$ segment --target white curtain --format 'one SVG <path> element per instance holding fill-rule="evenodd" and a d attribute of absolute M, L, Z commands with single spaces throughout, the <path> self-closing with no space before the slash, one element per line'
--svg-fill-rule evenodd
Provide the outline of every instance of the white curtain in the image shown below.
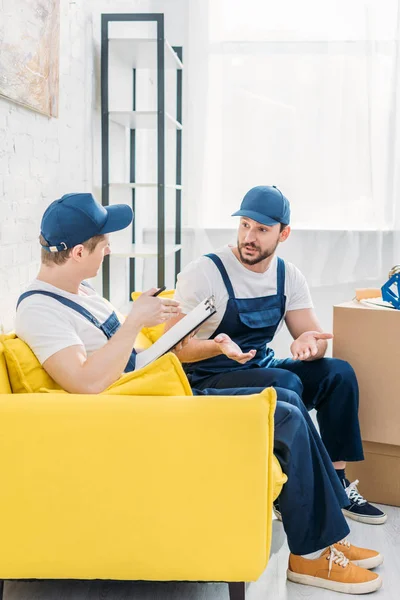
<path fill-rule="evenodd" d="M 186 126 L 188 133 L 186 176 L 186 223 L 194 229 L 195 243 L 190 247 L 193 257 L 235 237 L 236 221 L 230 216 L 238 207 L 245 192 L 255 185 L 277 185 L 291 201 L 293 234 L 280 253 L 303 269 L 312 287 L 382 279 L 396 260 L 398 229 L 400 109 L 399 30 L 399 0 L 279 0 L 190 0 L 189 46 L 186 52 L 188 113 Z"/>

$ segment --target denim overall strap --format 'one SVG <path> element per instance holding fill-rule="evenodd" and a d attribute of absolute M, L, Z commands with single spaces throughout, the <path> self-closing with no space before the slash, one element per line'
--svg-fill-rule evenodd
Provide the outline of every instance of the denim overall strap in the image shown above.
<path fill-rule="evenodd" d="M 228 292 L 229 298 L 235 298 L 235 296 L 231 282 L 226 270 L 225 266 L 223 264 L 222 260 L 215 254 L 212 253 L 205 255 L 205 256 L 211 259 L 214 263 L 218 269 L 220 273 L 226 288 Z"/>
<path fill-rule="evenodd" d="M 35 294 L 39 294 L 51 297 L 64 305 L 80 314 L 96 327 L 96 328 L 101 330 L 109 340 L 116 332 L 120 328 L 121 324 L 114 310 L 109 316 L 103 324 L 87 310 L 79 304 L 63 296 L 43 290 L 32 290 L 22 294 L 18 299 L 17 308 L 23 299 Z M 136 357 L 137 354 L 135 349 L 133 349 L 128 362 L 123 372 L 130 372 L 135 369 Z"/>
<path fill-rule="evenodd" d="M 277 295 L 280 295 L 281 297 L 285 297 L 285 265 L 284 260 L 279 257 L 278 256 L 277 275 Z"/>
<path fill-rule="evenodd" d="M 101 329 L 101 323 L 86 309 L 77 303 L 63 296 L 56 294 L 52 292 L 41 290 L 32 290 L 22 294 L 19 298 L 17 304 L 17 310 L 22 300 L 30 296 L 35 294 L 39 294 L 54 298 L 66 306 L 74 310 L 83 316 L 99 329 Z"/>

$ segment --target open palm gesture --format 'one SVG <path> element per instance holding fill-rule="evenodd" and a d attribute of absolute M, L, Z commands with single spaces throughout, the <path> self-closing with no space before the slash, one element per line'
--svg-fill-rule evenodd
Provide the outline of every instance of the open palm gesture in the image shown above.
<path fill-rule="evenodd" d="M 329 333 L 324 333 L 316 331 L 308 331 L 300 335 L 292 344 L 290 349 L 292 354 L 293 360 L 306 360 L 311 359 L 318 354 L 318 340 L 328 340 L 333 338 L 333 334 Z"/>

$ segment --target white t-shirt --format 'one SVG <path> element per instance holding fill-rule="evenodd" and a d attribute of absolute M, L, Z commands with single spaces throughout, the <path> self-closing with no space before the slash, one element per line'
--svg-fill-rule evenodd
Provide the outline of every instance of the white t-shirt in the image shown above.
<path fill-rule="evenodd" d="M 209 258 L 202 256 L 185 267 L 178 276 L 175 298 L 180 302 L 182 310 L 185 314 L 210 295 L 214 295 L 216 304 L 217 312 L 205 322 L 196 336 L 200 339 L 209 339 L 218 327 L 224 315 L 228 299 L 228 293 L 221 275 L 214 262 Z M 245 267 L 235 256 L 230 246 L 225 246 L 214 253 L 222 260 L 230 280 L 237 299 L 251 298 L 275 295 L 277 291 L 277 256 L 273 258 L 267 271 L 263 273 L 254 272 Z M 285 261 L 285 279 L 286 311 L 314 308 L 306 280 L 302 273 L 291 263 Z M 279 325 L 278 332 L 282 325 L 283 319 Z"/>
<path fill-rule="evenodd" d="M 40 294 L 35 294 L 23 299 L 18 308 L 16 318 L 16 334 L 30 346 L 41 364 L 58 351 L 71 346 L 79 345 L 84 347 L 88 356 L 106 344 L 107 340 L 105 334 L 82 315 L 53 298 Z M 55 293 L 71 300 L 85 308 L 102 323 L 107 320 L 114 309 L 112 305 L 89 287 L 81 285 L 78 294 L 69 293 L 50 284 L 35 279 L 26 291 L 38 289 Z"/>

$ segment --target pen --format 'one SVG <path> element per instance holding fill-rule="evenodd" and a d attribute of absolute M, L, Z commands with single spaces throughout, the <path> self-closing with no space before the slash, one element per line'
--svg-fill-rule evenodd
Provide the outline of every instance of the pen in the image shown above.
<path fill-rule="evenodd" d="M 161 293 L 166 289 L 166 286 L 165 285 L 163 286 L 156 291 L 153 295 L 153 297 L 157 296 Z"/>

